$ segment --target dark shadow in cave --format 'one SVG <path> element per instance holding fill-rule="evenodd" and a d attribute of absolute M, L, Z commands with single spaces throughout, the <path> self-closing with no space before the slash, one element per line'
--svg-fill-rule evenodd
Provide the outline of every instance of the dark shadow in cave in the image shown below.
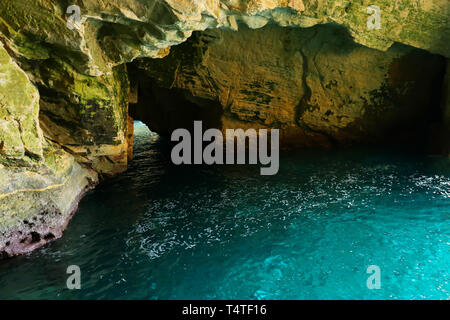
<path fill-rule="evenodd" d="M 222 128 L 221 118 L 223 111 L 219 102 L 217 102 L 192 96 L 188 91 L 175 88 L 170 89 L 159 86 L 153 79 L 147 77 L 131 63 L 128 67 L 130 78 L 131 86 L 137 88 L 137 101 L 129 105 L 129 114 L 133 119 L 141 121 L 147 125 L 151 131 L 155 132 L 162 136 L 169 137 L 174 130 L 180 128 L 185 128 L 189 130 L 193 130 L 194 121 L 202 121 L 204 130 L 211 128 Z"/>

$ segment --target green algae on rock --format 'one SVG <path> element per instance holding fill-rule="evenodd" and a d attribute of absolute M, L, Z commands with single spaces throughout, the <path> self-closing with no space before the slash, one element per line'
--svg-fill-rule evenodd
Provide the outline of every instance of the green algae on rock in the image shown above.
<path fill-rule="evenodd" d="M 113 175 L 123 172 L 127 166 L 127 152 L 128 146 L 126 137 L 128 128 L 128 93 L 129 87 L 126 66 L 122 65 L 113 69 L 111 73 L 96 77 L 80 74 L 69 65 L 61 61 L 52 60 L 29 71 L 32 75 L 41 92 L 40 113 L 41 126 L 46 136 L 50 140 L 58 143 L 75 156 L 80 163 L 84 163 L 90 166 L 98 172 L 105 175 Z"/>
<path fill-rule="evenodd" d="M 30 81 L 25 72 L 21 70 L 15 62 L 11 59 L 1 43 L 0 44 L 0 142 L 1 146 L 0 151 L 0 162 L 6 163 L 14 163 L 17 165 L 27 165 L 31 159 L 42 159 L 43 155 L 42 145 L 43 137 L 38 118 L 39 114 L 39 93 L 37 89 Z"/>
<path fill-rule="evenodd" d="M 7 255 L 14 255 L 28 252 L 51 240 L 61 237 L 63 230 L 76 207 L 80 196 L 98 181 L 97 172 L 84 168 L 76 162 L 73 156 L 64 151 L 58 146 L 45 139 L 39 124 L 39 94 L 37 89 L 30 81 L 25 72 L 18 67 L 9 56 L 4 48 L 0 45 L 0 146 L 0 251 Z"/>

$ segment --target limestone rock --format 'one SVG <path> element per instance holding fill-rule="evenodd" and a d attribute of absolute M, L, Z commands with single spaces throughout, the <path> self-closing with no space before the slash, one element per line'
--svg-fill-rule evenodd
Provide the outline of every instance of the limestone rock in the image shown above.
<path fill-rule="evenodd" d="M 0 166 L 0 255 L 12 256 L 29 252 L 50 241 L 60 238 L 72 215 L 77 208 L 78 202 L 85 192 L 98 183 L 98 176 L 95 171 L 84 168 L 76 162 L 71 155 L 59 149 L 55 146 L 47 145 L 44 152 L 44 160 L 41 164 L 27 168 Z"/>
<path fill-rule="evenodd" d="M 446 74 L 444 82 L 443 95 L 442 103 L 443 111 L 443 125 L 441 133 L 441 140 L 442 138 L 444 148 L 443 153 L 448 155 L 450 158 L 450 59 L 446 59 Z"/>
<path fill-rule="evenodd" d="M 44 63 L 34 66 L 29 66 L 27 72 L 31 74 L 41 93 L 40 109 L 40 123 L 47 139 L 57 143 L 75 156 L 79 162 L 87 164 L 100 173 L 111 176 L 126 171 L 128 143 L 127 137 L 128 125 L 128 79 L 125 65 L 114 68 L 111 73 L 98 77 L 88 76 L 79 73 L 63 61 L 49 60 Z"/>
<path fill-rule="evenodd" d="M 188 126 L 192 120 L 189 115 L 223 128 L 256 127 L 280 128 L 284 145 L 314 146 L 360 142 L 375 142 L 385 137 L 392 140 L 391 131 L 416 131 L 417 124 L 424 124 L 439 108 L 433 96 L 439 95 L 445 59 L 410 47 L 396 45 L 385 52 L 355 44 L 343 27 L 317 26 L 306 29 L 282 28 L 271 25 L 255 31 L 241 26 L 240 32 L 226 31 L 210 31 L 197 34 L 186 43 L 174 48 L 169 56 L 163 59 L 138 59 L 134 64 L 137 69 L 132 72 L 140 80 L 141 103 L 134 107 L 135 116 L 146 121 L 152 129 L 163 134 L 172 131 L 178 126 Z M 426 126 L 418 135 L 426 136 Z M 410 141 L 418 137 L 409 136 Z"/>
<path fill-rule="evenodd" d="M 64 57 L 81 72 L 93 75 L 100 75 L 108 72 L 115 66 L 139 57 L 162 57 L 166 55 L 169 47 L 184 42 L 193 32 L 219 28 L 236 30 L 239 23 L 244 23 L 253 28 L 260 28 L 271 22 L 282 26 L 309 27 L 317 24 L 336 23 L 345 27 L 357 42 L 369 47 L 386 50 L 395 42 L 402 43 L 450 57 L 449 8 L 448 0 L 393 1 L 385 0 L 363 0 L 359 1 L 345 0 L 222 0 L 204 1 L 176 0 L 156 1 L 112 0 L 105 2 L 93 0 L 73 1 L 79 6 L 81 15 L 78 27 L 71 30 L 66 26 L 68 2 L 59 0 L 16 0 L 0 2 L 0 33 L 17 53 L 31 59 L 45 59 L 51 56 Z M 370 6 L 376 6 L 380 9 L 381 28 L 372 30 L 366 26 L 371 14 L 366 10 Z"/>
<path fill-rule="evenodd" d="M 38 90 L 31 82 L 27 75 L 11 58 L 4 47 L 0 44 L 0 203 L 0 256 L 5 255 L 10 256 L 27 252 L 61 236 L 64 229 L 77 206 L 79 200 L 84 193 L 98 182 L 98 174 L 93 170 L 82 167 L 72 155 L 62 150 L 60 146 L 46 139 L 41 129 L 39 119 L 39 104 L 40 96 Z"/>
<path fill-rule="evenodd" d="M 42 159 L 43 155 L 42 144 L 43 137 L 42 132 L 39 126 L 39 93 L 29 80 L 25 72 L 19 68 L 11 58 L 0 42 L 0 161 L 5 164 L 28 165 L 32 159 Z"/>

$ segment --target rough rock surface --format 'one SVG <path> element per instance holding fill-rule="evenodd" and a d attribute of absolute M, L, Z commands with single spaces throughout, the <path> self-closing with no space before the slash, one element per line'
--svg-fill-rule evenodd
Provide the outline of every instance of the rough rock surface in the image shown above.
<path fill-rule="evenodd" d="M 127 139 L 128 123 L 128 80 L 125 66 L 119 66 L 113 69 L 111 73 L 97 77 L 88 76 L 78 73 L 62 61 L 49 61 L 28 70 L 41 93 L 40 108 L 40 122 L 46 138 L 63 146 L 65 150 L 76 156 L 78 161 L 89 165 L 99 173 L 110 176 L 125 171 L 127 167 L 127 155 L 128 143 Z"/>
<path fill-rule="evenodd" d="M 39 125 L 39 91 L 32 85 L 27 76 L 10 57 L 0 42 L 0 140 L 0 161 L 5 164 L 26 165 L 34 159 L 42 159 L 43 155 L 42 144 L 42 131 Z"/>
<path fill-rule="evenodd" d="M 401 123 L 411 125 L 418 118 L 434 117 L 437 113 L 429 109 L 437 102 L 429 100 L 435 85 L 439 88 L 443 57 L 450 58 L 449 0 L 222 0 L 108 0 L 2 0 L 0 6 L 0 251 L 9 256 L 29 251 L 61 235 L 81 196 L 101 179 L 124 171 L 132 157 L 132 120 L 128 114 L 128 101 L 135 103 L 134 112 L 159 132 L 164 133 L 195 118 L 205 119 L 209 126 L 234 127 L 279 127 L 284 129 L 284 140 L 294 145 L 325 145 L 375 139 Z M 443 102 L 444 110 L 438 132 L 444 144 L 448 144 L 449 106 Z M 369 29 L 367 23 L 373 13 L 367 11 L 372 4 L 380 8 L 380 28 Z M 136 81 L 148 91 L 143 93 L 151 107 L 142 108 L 146 101 L 138 98 Z M 66 9 L 71 5 L 78 5 L 81 11 L 80 21 Z M 181 47 L 186 51 L 171 48 L 186 41 L 196 31 L 202 31 Z M 162 60 L 150 61 L 140 58 L 157 58 Z M 131 87 L 127 67 L 131 68 Z M 448 83 L 444 91 L 448 100 Z M 175 102 L 185 104 L 182 109 Z M 68 28 L 68 19 L 74 23 Z"/>
<path fill-rule="evenodd" d="M 145 121 L 153 131 L 167 134 L 178 127 L 186 127 L 197 117 L 209 122 L 209 127 L 231 128 L 254 127 L 281 128 L 282 146 L 318 146 L 338 144 L 343 145 L 364 141 L 375 142 L 387 137 L 392 142 L 397 134 L 408 135 L 407 140 L 414 143 L 427 136 L 428 124 L 439 111 L 439 97 L 445 63 L 443 58 L 411 47 L 396 45 L 384 52 L 355 44 L 343 28 L 328 26 L 317 26 L 305 29 L 282 28 L 273 25 L 257 30 L 241 27 L 239 32 L 215 30 L 196 34 L 188 42 L 173 48 L 171 54 L 163 59 L 138 59 L 130 76 L 138 78 L 138 86 L 141 93 L 140 102 L 131 109 L 134 116 Z"/>
<path fill-rule="evenodd" d="M 30 251 L 51 240 L 61 237 L 63 230 L 77 206 L 79 198 L 93 185 L 99 180 L 95 171 L 84 168 L 76 162 L 73 156 L 64 151 L 58 146 L 45 139 L 39 124 L 39 92 L 26 75 L 11 59 L 4 48 L 0 45 L 0 124 L 2 129 L 0 135 L 0 255 L 13 255 Z"/>
<path fill-rule="evenodd" d="M 46 146 L 44 153 L 45 161 L 32 167 L 6 167 L 0 164 L 0 253 L 9 256 L 25 253 L 61 236 L 71 217 L 77 208 L 78 202 L 85 192 L 98 183 L 98 176 L 95 171 L 85 168 L 78 164 L 71 155 L 53 146 Z"/>
<path fill-rule="evenodd" d="M 162 57 L 166 55 L 169 47 L 183 42 L 195 31 L 210 29 L 225 28 L 237 30 L 240 22 L 247 24 L 251 28 L 260 28 L 271 22 L 284 26 L 310 27 L 317 24 L 334 23 L 344 26 L 350 33 L 356 42 L 372 48 L 387 50 L 395 41 L 450 57 L 449 43 L 450 37 L 448 18 L 449 14 L 449 0 L 418 0 L 402 1 L 380 0 L 212 0 L 199 1 L 183 0 L 149 1 L 125 0 L 111 0 L 106 2 L 93 0 L 75 0 L 69 5 L 77 5 L 81 8 L 82 19 L 72 31 L 66 27 L 66 12 L 69 2 L 61 0 L 7 0 L 0 3 L 0 30 L 5 40 L 20 54 L 31 59 L 46 59 L 51 56 L 62 55 L 81 71 L 93 75 L 99 75 L 110 71 L 112 67 L 132 60 L 137 57 Z M 367 8 L 374 5 L 380 7 L 381 29 L 369 29 L 366 24 L 369 17 Z"/>

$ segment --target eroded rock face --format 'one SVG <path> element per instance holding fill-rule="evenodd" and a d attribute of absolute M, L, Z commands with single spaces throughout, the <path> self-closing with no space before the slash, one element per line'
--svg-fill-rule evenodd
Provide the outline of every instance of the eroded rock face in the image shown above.
<path fill-rule="evenodd" d="M 329 26 L 317 26 L 305 29 L 283 28 L 273 25 L 257 30 L 252 30 L 242 26 L 239 32 L 227 31 L 210 31 L 197 34 L 186 43 L 172 49 L 172 53 L 164 59 L 141 59 L 134 62 L 135 71 L 131 74 L 139 79 L 140 103 L 132 108 L 136 117 L 144 120 L 152 130 L 165 134 L 181 126 L 189 126 L 195 116 L 201 119 L 223 129 L 252 127 L 281 128 L 282 146 L 327 146 L 335 144 L 345 145 L 360 142 L 376 142 L 388 137 L 391 142 L 399 135 L 405 136 L 409 142 L 417 143 L 418 139 L 426 139 L 428 125 L 439 112 L 439 96 L 445 62 L 443 58 L 410 47 L 396 45 L 386 52 L 368 48 L 354 43 L 344 28 Z M 171 94 L 161 94 L 171 88 Z"/>
<path fill-rule="evenodd" d="M 110 74 L 97 77 L 87 76 L 77 72 L 64 62 L 58 61 L 47 61 L 46 63 L 35 66 L 30 66 L 29 72 L 32 76 L 41 93 L 40 106 L 40 122 L 46 138 L 59 144 L 76 157 L 78 162 L 88 165 L 101 174 L 111 176 L 125 171 L 127 167 L 128 149 L 127 133 L 128 129 L 128 76 L 124 65 L 114 68 Z"/>
<path fill-rule="evenodd" d="M 284 26 L 310 27 L 317 24 L 336 23 L 345 26 L 356 42 L 372 48 L 387 50 L 394 42 L 398 42 L 420 48 L 449 57 L 450 32 L 448 23 L 449 7 L 447 0 L 394 1 L 386 0 L 365 0 L 361 1 L 343 0 L 250 0 L 202 1 L 180 0 L 153 1 L 115 0 L 104 2 L 93 0 L 77 0 L 70 3 L 62 0 L 14 0 L 0 3 L 0 30 L 5 41 L 20 54 L 30 59 L 46 59 L 51 56 L 60 55 L 73 63 L 83 73 L 94 75 L 106 74 L 115 66 L 139 57 L 162 57 L 166 55 L 169 47 L 183 42 L 195 31 L 222 28 L 238 30 L 238 23 L 245 23 L 251 28 L 260 28 L 271 22 Z M 77 29 L 69 30 L 66 26 L 66 9 L 71 4 L 80 6 L 83 22 Z M 380 7 L 382 28 L 370 30 L 367 26 L 368 14 L 367 9 L 370 5 Z"/>
<path fill-rule="evenodd" d="M 7 256 L 11 256 L 28 252 L 50 241 L 60 238 L 72 215 L 77 209 L 79 200 L 87 191 L 98 183 L 98 174 L 94 171 L 86 168 L 75 161 L 74 157 L 55 146 L 47 145 L 44 150 L 44 161 L 31 167 L 6 167 L 0 164 L 0 253 Z"/>
<path fill-rule="evenodd" d="M 27 76 L 10 57 L 0 42 L 0 147 L 0 162 L 9 165 L 27 165 L 31 163 L 33 159 L 41 160 L 43 156 L 42 143 L 43 138 L 41 129 L 39 125 L 39 91 L 32 85 Z"/>
<path fill-rule="evenodd" d="M 99 182 L 99 177 L 115 175 L 126 170 L 128 159 L 130 124 L 128 120 L 128 78 L 125 65 L 114 68 L 111 73 L 97 77 L 82 74 L 66 63 L 53 59 L 48 59 L 43 63 L 31 61 L 20 61 L 23 70 L 14 61 L 2 44 L 0 50 L 0 151 L 0 255 L 10 256 L 28 252 L 48 242 L 61 237 L 82 196 Z"/>
<path fill-rule="evenodd" d="M 98 182 L 98 176 L 95 171 L 84 168 L 76 162 L 73 156 L 45 138 L 39 125 L 39 93 L 37 89 L 30 81 L 25 72 L 14 63 L 4 48 L 0 45 L 0 148 L 0 255 L 14 255 L 28 252 L 51 240 L 61 237 L 62 232 L 76 208 L 80 198 L 87 190 Z"/>
<path fill-rule="evenodd" d="M 132 156 L 132 120 L 128 114 L 128 101 L 133 102 L 134 116 L 145 121 L 157 132 L 168 135 L 172 129 L 188 125 L 197 119 L 204 119 L 206 126 L 224 128 L 269 127 L 282 128 L 282 138 L 287 146 L 325 146 L 377 140 L 401 124 L 406 133 L 417 121 L 435 117 L 433 94 L 435 85 L 441 88 L 442 59 L 429 53 L 450 58 L 449 6 L 447 0 L 392 1 L 386 0 L 213 0 L 209 1 L 173 0 L 158 1 L 118 0 L 103 1 L 91 0 L 2 0 L 0 6 L 0 253 L 12 255 L 27 252 L 61 235 L 81 196 L 102 178 L 123 172 Z M 381 29 L 370 29 L 367 25 L 369 15 L 367 8 L 372 5 L 380 7 Z M 76 4 L 81 10 L 81 21 L 72 29 L 67 27 L 67 8 Z M 448 144 L 447 134 L 450 120 L 440 123 L 438 132 L 444 144 Z M 449 106 L 444 103 L 444 112 L 439 112 L 439 119 L 449 119 Z M 196 31 L 202 32 L 177 48 Z M 340 28 L 320 25 L 339 24 Z"/>

